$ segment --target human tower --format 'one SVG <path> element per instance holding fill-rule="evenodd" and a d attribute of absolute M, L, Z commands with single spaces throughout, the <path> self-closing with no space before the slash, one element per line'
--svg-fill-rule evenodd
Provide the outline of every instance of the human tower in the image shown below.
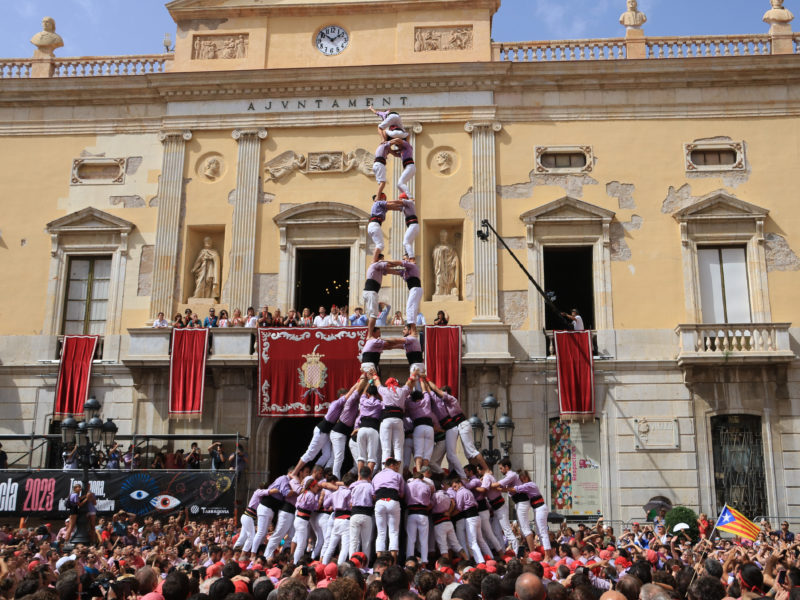
<path fill-rule="evenodd" d="M 269 558 L 288 540 L 295 564 L 305 556 L 313 532 L 312 559 L 328 563 L 335 555 L 339 563 L 351 559 L 365 567 L 375 555 L 390 555 L 396 560 L 400 556 L 401 525 L 405 517 L 405 557 L 417 556 L 426 565 L 435 551 L 479 564 L 510 549 L 517 553 L 522 547 L 511 527 L 504 492 L 514 500 L 518 524 L 528 550 L 538 549 L 552 557 L 551 541 L 547 525 L 548 508 L 540 490 L 525 471 L 515 472 L 507 458 L 500 462 L 501 480 L 497 480 L 473 442 L 471 428 L 452 390 L 427 379 L 416 323 L 423 291 L 415 253 L 415 241 L 420 231 L 415 202 L 407 183 L 415 176 L 414 152 L 398 112 L 381 112 L 369 107 L 381 120 L 378 129 L 381 138 L 372 167 L 378 184 L 367 231 L 375 246 L 362 297 L 368 321 L 368 337 L 361 354 L 361 375 L 349 390 L 342 389 L 316 428 L 307 449 L 290 471 L 255 491 L 241 519 L 242 529 L 236 545 L 254 558 L 275 520 L 263 554 Z M 380 313 L 378 297 L 384 275 L 401 276 L 409 289 L 403 338 L 382 338 L 376 323 Z M 382 225 L 389 210 L 401 211 L 406 221 L 403 260 L 385 260 Z M 392 377 L 383 382 L 379 374 L 382 351 L 403 347 L 410 367 L 408 379 L 403 385 Z M 397 200 L 388 201 L 385 192 L 388 156 L 402 159 L 403 171 L 397 182 Z M 355 464 L 351 472 L 341 473 L 348 448 Z M 537 546 L 530 526 L 532 511 L 540 538 Z M 469 464 L 461 466 L 457 452 L 459 440 Z M 449 473 L 441 467 L 447 455 Z"/>

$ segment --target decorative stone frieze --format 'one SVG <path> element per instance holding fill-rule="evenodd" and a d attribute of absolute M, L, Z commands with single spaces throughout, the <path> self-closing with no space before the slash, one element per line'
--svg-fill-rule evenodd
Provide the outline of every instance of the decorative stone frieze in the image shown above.
<path fill-rule="evenodd" d="M 249 34 L 243 33 L 242 34 L 224 35 L 196 35 L 193 37 L 192 60 L 209 60 L 232 59 L 240 59 L 247 58 L 249 47 Z"/>
<path fill-rule="evenodd" d="M 415 30 L 415 36 L 414 51 L 417 52 L 471 50 L 473 46 L 473 26 L 467 26 L 439 27 L 417 27 Z"/>

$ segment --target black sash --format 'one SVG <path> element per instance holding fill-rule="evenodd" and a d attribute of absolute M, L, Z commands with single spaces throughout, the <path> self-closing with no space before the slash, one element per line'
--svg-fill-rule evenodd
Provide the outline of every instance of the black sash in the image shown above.
<path fill-rule="evenodd" d="M 381 352 L 373 352 L 362 352 L 362 356 L 361 361 L 363 363 L 369 362 L 375 364 L 376 368 L 379 365 L 381 356 Z"/>
<path fill-rule="evenodd" d="M 420 417 L 422 418 L 414 419 L 413 423 L 414 427 L 423 426 L 427 425 L 428 426 L 433 427 L 433 421 L 431 418 L 427 417 Z"/>
<path fill-rule="evenodd" d="M 360 423 L 360 428 L 369 428 L 377 430 L 379 429 L 380 423 L 379 419 L 372 417 L 362 417 Z"/>
<path fill-rule="evenodd" d="M 351 511 L 352 515 L 365 515 L 374 516 L 374 507 L 370 506 L 353 506 Z"/>
<path fill-rule="evenodd" d="M 348 425 L 340 421 L 338 421 L 333 427 L 332 431 L 336 432 L 349 437 L 353 430 L 353 425 Z"/>
<path fill-rule="evenodd" d="M 490 505 L 492 509 L 496 510 L 503 506 L 505 503 L 505 501 L 502 496 L 498 496 L 498 497 L 494 499 L 489 501 Z"/>
<path fill-rule="evenodd" d="M 277 511 L 281 509 L 282 502 L 276 498 L 270 495 L 260 497 L 260 504 L 264 506 L 273 510 L 273 512 Z"/>
<path fill-rule="evenodd" d="M 379 292 L 381 288 L 381 283 L 374 279 L 368 278 L 365 283 L 364 291 L 368 291 Z"/>
<path fill-rule="evenodd" d="M 340 510 L 342 511 L 336 510 L 338 511 L 334 511 L 333 516 L 336 519 L 348 519 L 351 515 L 351 511 L 347 510 Z"/>
<path fill-rule="evenodd" d="M 423 363 L 424 361 L 423 355 L 422 351 L 413 351 L 409 352 L 406 352 L 407 362 L 408 360 L 409 365 L 417 363 Z"/>
<path fill-rule="evenodd" d="M 310 519 L 312 513 L 304 509 L 297 509 L 296 512 L 296 517 L 300 518 L 307 521 Z"/>
<path fill-rule="evenodd" d="M 384 223 L 385 217 L 375 215 L 371 215 L 369 219 L 369 222 L 376 222 L 380 224 Z"/>
<path fill-rule="evenodd" d="M 446 431 L 451 429 L 457 426 L 452 416 L 448 416 L 440 420 L 440 426 Z"/>
<path fill-rule="evenodd" d="M 466 418 L 463 413 L 459 413 L 459 414 L 453 417 L 453 422 L 455 426 L 459 426 L 458 425 L 466 420 Z"/>
<path fill-rule="evenodd" d="M 420 279 L 417 277 L 411 277 L 406 280 L 406 283 L 409 290 L 414 288 L 417 287 L 422 287 Z"/>
<path fill-rule="evenodd" d="M 296 509 L 295 506 L 288 502 L 283 502 L 279 509 L 280 511 L 287 512 L 287 513 L 294 514 Z"/>
<path fill-rule="evenodd" d="M 375 493 L 376 500 L 394 500 L 399 501 L 400 499 L 399 491 L 393 488 L 379 488 Z"/>
<path fill-rule="evenodd" d="M 424 505 L 415 504 L 407 506 L 408 513 L 409 515 L 414 514 L 420 514 L 425 515 L 429 514 L 428 508 Z"/>
<path fill-rule="evenodd" d="M 446 439 L 446 435 L 445 431 L 435 431 L 434 436 L 434 442 L 438 442 L 443 441 Z"/>
<path fill-rule="evenodd" d="M 257 515 L 255 510 L 249 507 L 247 507 L 244 511 L 243 517 L 244 516 L 246 516 L 252 518 L 250 519 L 255 519 Z"/>
<path fill-rule="evenodd" d="M 511 495 L 512 500 L 516 503 L 525 502 L 525 501 L 529 501 L 529 498 L 527 494 L 523 493 L 516 493 Z"/>
<path fill-rule="evenodd" d="M 410 215 L 405 217 L 405 220 L 406 226 L 410 226 L 412 224 L 418 223 L 418 217 L 415 215 Z"/>
<path fill-rule="evenodd" d="M 446 522 L 450 521 L 450 519 L 446 513 L 434 513 L 430 516 L 432 517 L 434 526 Z"/>
<path fill-rule="evenodd" d="M 323 434 L 329 434 L 333 430 L 334 424 L 333 423 L 324 419 L 315 427 Z"/>
<path fill-rule="evenodd" d="M 466 510 L 461 512 L 460 514 L 461 518 L 467 518 L 478 517 L 478 508 L 476 507 L 471 507 Z"/>
<path fill-rule="evenodd" d="M 407 158 L 403 160 L 403 167 L 406 167 L 412 164 L 414 164 L 414 162 L 413 158 Z"/>
<path fill-rule="evenodd" d="M 384 407 L 381 415 L 381 419 L 396 418 L 402 419 L 404 415 L 404 411 L 400 407 L 394 406 L 387 406 Z"/>
<path fill-rule="evenodd" d="M 540 496 L 536 496 L 532 498 L 530 498 L 532 508 L 537 508 L 542 506 L 545 504 L 544 499 Z"/>
<path fill-rule="evenodd" d="M 374 162 L 386 165 L 386 158 L 385 158 L 381 156 L 377 156 L 374 158 Z"/>
<path fill-rule="evenodd" d="M 484 511 L 489 510 L 489 505 L 486 499 L 485 498 L 483 499 L 477 500 L 478 506 L 478 511 L 480 512 Z"/>

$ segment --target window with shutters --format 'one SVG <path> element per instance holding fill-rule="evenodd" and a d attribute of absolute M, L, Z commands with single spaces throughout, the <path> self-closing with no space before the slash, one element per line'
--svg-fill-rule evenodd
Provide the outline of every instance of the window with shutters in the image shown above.
<path fill-rule="evenodd" d="M 700 285 L 702 323 L 750 323 L 751 317 L 746 256 L 746 247 L 698 247 L 698 270 Z"/>
<path fill-rule="evenodd" d="M 745 144 L 740 141 L 723 141 L 721 142 L 697 142 L 684 145 L 685 167 L 687 173 L 709 172 L 746 171 Z"/>
<path fill-rule="evenodd" d="M 70 257 L 65 303 L 63 330 L 64 334 L 87 334 L 104 335 L 106 328 L 106 321 L 111 275 L 111 264 L 112 260 L 110 256 L 97 256 L 93 257 Z"/>
<path fill-rule="evenodd" d="M 536 163 L 535 170 L 537 174 L 569 174 L 573 173 L 578 174 L 592 171 L 594 162 L 592 146 L 536 146 L 534 154 Z"/>

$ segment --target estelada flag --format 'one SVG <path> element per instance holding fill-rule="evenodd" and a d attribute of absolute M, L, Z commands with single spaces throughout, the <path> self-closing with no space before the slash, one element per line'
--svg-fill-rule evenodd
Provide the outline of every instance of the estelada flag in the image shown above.
<path fill-rule="evenodd" d="M 717 521 L 716 528 L 753 541 L 757 539 L 760 532 L 760 527 L 748 519 L 742 514 L 726 504 Z"/>

